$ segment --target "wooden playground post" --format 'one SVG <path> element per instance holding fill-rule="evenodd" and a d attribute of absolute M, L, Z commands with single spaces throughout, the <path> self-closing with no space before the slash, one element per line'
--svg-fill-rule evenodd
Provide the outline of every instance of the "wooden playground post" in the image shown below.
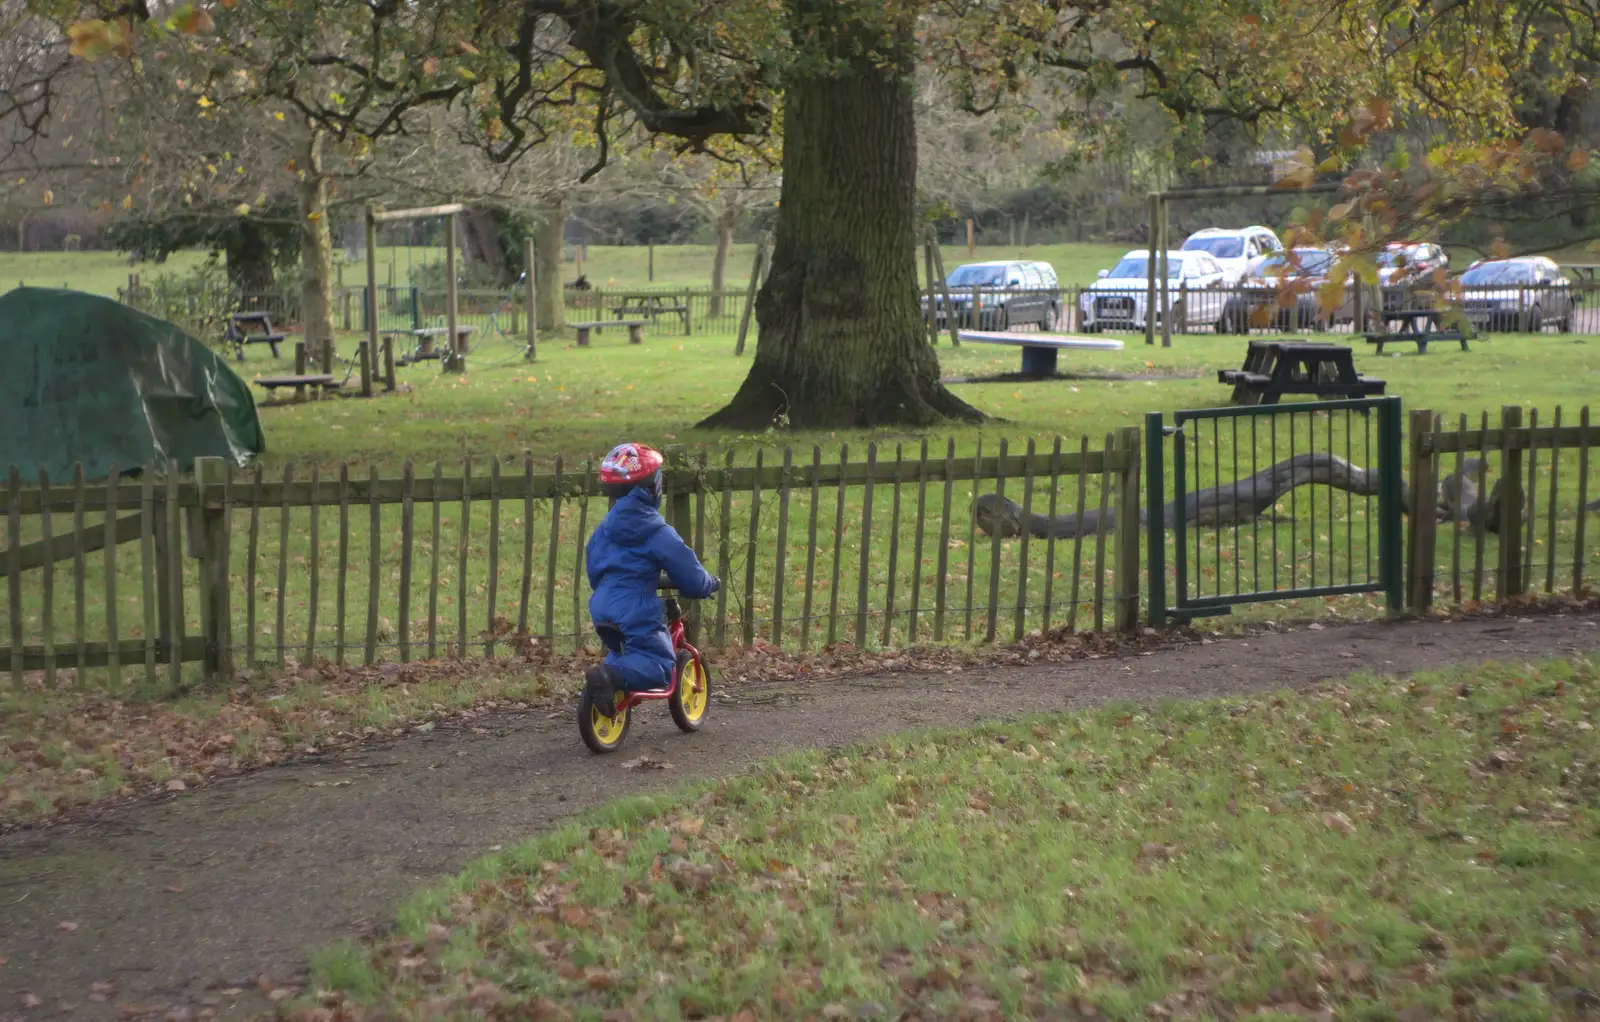
<path fill-rule="evenodd" d="M 386 336 L 381 340 L 382 354 L 383 378 L 386 392 L 394 393 L 397 389 L 396 370 L 393 348 L 393 336 Z"/>
<path fill-rule="evenodd" d="M 525 351 L 525 361 L 533 361 L 536 357 L 537 329 L 537 287 L 535 241 L 533 237 L 525 238 L 527 343 Z"/>
<path fill-rule="evenodd" d="M 931 225 L 928 229 L 928 242 L 933 259 L 940 294 L 946 314 L 951 338 L 952 347 L 960 347 L 959 330 L 942 260 L 942 252 L 934 229 Z"/>
<path fill-rule="evenodd" d="M 453 211 L 446 215 L 446 308 L 448 338 L 445 357 L 442 361 L 446 372 L 465 372 L 465 355 L 461 348 L 458 331 L 456 247 L 457 213 Z"/>
<path fill-rule="evenodd" d="M 968 218 L 966 223 L 967 233 L 967 246 L 969 258 L 975 257 L 975 223 L 973 218 Z"/>
<path fill-rule="evenodd" d="M 377 288 L 377 221 L 375 208 L 370 202 L 366 208 L 365 240 L 366 244 L 367 265 L 365 302 L 367 339 L 370 344 L 376 345 L 379 334 L 379 326 Z"/>
<path fill-rule="evenodd" d="M 373 394 L 373 350 L 365 340 L 358 344 L 357 357 L 360 374 L 360 396 L 370 398 Z"/>
<path fill-rule="evenodd" d="M 307 370 L 307 347 L 305 341 L 296 341 L 294 351 L 294 371 L 296 376 L 305 377 Z M 294 401 L 303 402 L 306 396 L 306 389 L 304 384 L 296 385 Z"/>

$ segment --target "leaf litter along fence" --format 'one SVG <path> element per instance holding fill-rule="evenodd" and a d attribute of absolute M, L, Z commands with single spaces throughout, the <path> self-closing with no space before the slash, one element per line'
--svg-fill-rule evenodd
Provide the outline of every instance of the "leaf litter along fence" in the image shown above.
<path fill-rule="evenodd" d="M 199 662 L 208 678 L 242 668 L 322 658 L 341 663 L 534 653 L 538 648 L 598 647 L 589 627 L 582 548 L 607 508 L 587 463 L 535 474 L 527 456 L 518 464 L 463 465 L 447 476 L 441 466 L 381 479 L 376 470 L 302 473 L 291 466 L 274 478 L 203 464 L 193 480 L 145 472 L 135 481 L 40 480 L 28 487 L 12 472 L 0 508 L 8 535 L 0 566 L 6 577 L 9 642 L 0 663 L 19 683 L 23 672 L 104 672 L 112 686 L 132 674 L 181 680 L 183 663 Z M 1103 443 L 980 450 L 973 455 L 873 445 L 829 459 L 761 449 L 743 463 L 731 452 L 720 465 L 684 461 L 669 473 L 668 517 L 725 584 L 715 598 L 692 611 L 702 640 L 715 647 L 763 642 L 783 649 L 1016 639 L 1035 627 L 1133 628 L 1137 614 L 1139 455 L 1136 431 L 1124 430 Z M 992 491 L 1020 495 L 1025 505 L 1078 515 L 1085 524 L 1074 538 L 1045 542 L 988 534 L 980 497 Z"/>

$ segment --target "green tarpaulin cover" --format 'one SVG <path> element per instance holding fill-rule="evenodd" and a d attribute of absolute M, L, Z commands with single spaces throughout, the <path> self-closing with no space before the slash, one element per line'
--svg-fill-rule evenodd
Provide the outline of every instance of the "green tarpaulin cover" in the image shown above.
<path fill-rule="evenodd" d="M 196 457 L 222 457 L 241 467 L 266 448 L 253 395 L 246 384 L 207 346 L 177 327 L 104 297 L 68 290 L 21 287 L 0 296 L 0 473 L 15 465 L 28 483 L 37 480 L 41 467 L 57 482 L 71 480 L 75 464 L 82 463 L 87 479 L 105 479 L 111 470 L 190 468 Z"/>

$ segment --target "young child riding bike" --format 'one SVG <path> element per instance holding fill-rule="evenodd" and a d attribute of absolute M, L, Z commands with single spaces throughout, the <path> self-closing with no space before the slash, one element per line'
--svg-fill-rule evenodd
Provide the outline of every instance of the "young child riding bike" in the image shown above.
<path fill-rule="evenodd" d="M 676 664 L 673 645 L 663 619 L 663 603 L 656 590 L 662 571 L 685 597 L 701 600 L 716 593 L 720 581 L 704 570 L 693 551 L 658 512 L 663 489 L 662 454 L 647 446 L 625 442 L 612 450 L 601 463 L 599 476 L 602 489 L 611 500 L 611 509 L 591 537 L 586 548 L 587 575 L 593 591 L 588 605 L 594 628 L 608 648 L 605 662 L 586 671 L 586 683 L 600 712 L 609 717 L 619 691 L 659 690 L 671 684 Z"/>

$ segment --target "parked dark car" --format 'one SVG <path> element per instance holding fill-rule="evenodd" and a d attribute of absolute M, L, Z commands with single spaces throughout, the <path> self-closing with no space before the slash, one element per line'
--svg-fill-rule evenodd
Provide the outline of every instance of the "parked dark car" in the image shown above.
<path fill-rule="evenodd" d="M 966 264 L 957 267 L 947 276 L 946 285 L 958 326 L 974 329 L 1006 330 L 1018 325 L 1035 324 L 1045 332 L 1057 330 L 1064 321 L 1058 279 L 1051 264 L 1031 261 L 996 261 Z M 943 299 L 938 298 L 935 318 L 941 327 L 948 322 Z M 974 316 L 974 289 L 977 289 L 978 311 Z M 922 307 L 925 315 L 928 301 L 924 297 Z"/>
<path fill-rule="evenodd" d="M 1546 324 L 1555 323 L 1560 332 L 1570 332 L 1578 299 L 1570 282 L 1555 262 L 1547 257 L 1536 256 L 1475 263 L 1459 279 L 1464 314 L 1474 328 L 1483 331 L 1541 332 Z"/>
<path fill-rule="evenodd" d="M 1328 249 L 1301 247 L 1264 256 L 1251 263 L 1239 288 L 1231 293 L 1224 308 L 1220 332 L 1247 333 L 1253 327 L 1273 327 L 1283 331 L 1322 328 L 1353 319 L 1353 300 L 1348 290 L 1330 316 L 1320 308 L 1318 292 L 1328 281 L 1336 254 Z"/>

